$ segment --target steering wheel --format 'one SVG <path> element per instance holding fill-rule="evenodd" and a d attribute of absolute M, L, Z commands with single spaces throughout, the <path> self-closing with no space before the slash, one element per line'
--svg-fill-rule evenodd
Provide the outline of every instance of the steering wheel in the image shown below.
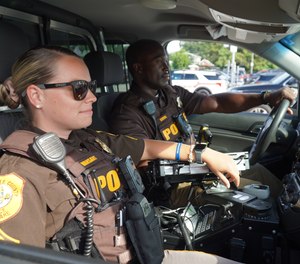
<path fill-rule="evenodd" d="M 278 107 L 274 108 L 273 109 L 265 121 L 250 151 L 249 157 L 249 161 L 250 165 L 254 164 L 258 161 L 261 156 L 267 149 L 272 142 L 275 142 L 276 137 L 276 133 L 281 122 L 286 113 L 287 110 L 290 104 L 289 100 L 285 99 L 284 98 Z"/>

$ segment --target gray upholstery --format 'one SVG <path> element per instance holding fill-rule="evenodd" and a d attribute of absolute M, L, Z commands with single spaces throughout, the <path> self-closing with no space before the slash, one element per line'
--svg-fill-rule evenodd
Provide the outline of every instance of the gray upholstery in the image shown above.
<path fill-rule="evenodd" d="M 4 21 L 0 21 L 0 35 L 5 37 L 4 39 L 2 36 L 0 43 L 0 82 L 2 82 L 11 75 L 11 67 L 18 57 L 30 47 L 29 43 L 29 39 L 27 37 L 23 32 L 23 31 L 14 25 Z"/>
<path fill-rule="evenodd" d="M 27 119 L 24 115 L 22 111 L 18 110 L 13 110 L 15 111 L 6 111 L 0 112 L 0 120 L 1 124 L 0 131 L 0 143 L 2 143 L 6 137 L 14 131 L 18 129 L 20 129 L 27 125 L 28 120 Z"/>
<path fill-rule="evenodd" d="M 29 40 L 22 30 L 16 26 L 12 24 L 0 20 L 0 35 L 5 37 L 4 39 L 2 36 L 0 43 L 0 81 L 1 83 L 7 78 L 11 75 L 11 68 L 13 64 L 19 56 L 29 49 Z M 25 117 L 20 109 L 10 111 L 0 112 L 0 143 L 11 133 L 15 130 L 22 127 L 25 121 Z"/>
<path fill-rule="evenodd" d="M 101 51 L 103 52 L 91 52 L 86 55 L 84 59 L 89 69 L 91 76 L 91 78 L 97 80 L 97 84 L 101 87 L 116 84 L 123 82 L 124 78 L 124 73 L 121 58 L 116 54 L 109 52 Z M 109 131 L 109 127 L 107 123 L 107 119 L 112 108 L 113 104 L 119 93 L 104 93 L 100 95 L 97 101 L 93 106 L 94 109 L 93 122 L 91 126 L 94 129 L 98 130 Z"/>
<path fill-rule="evenodd" d="M 84 58 L 84 60 L 87 65 L 89 69 L 90 73 L 92 79 L 97 81 L 98 86 L 102 87 L 120 83 L 124 80 L 124 73 L 121 59 L 118 55 L 110 52 L 100 51 L 102 52 L 91 52 L 87 54 Z"/>
<path fill-rule="evenodd" d="M 94 109 L 93 120 L 91 127 L 92 128 L 96 130 L 108 131 L 109 133 L 110 129 L 107 121 L 113 105 L 113 104 L 116 98 L 118 97 L 119 93 L 107 93 L 100 96 L 97 101 L 93 106 Z"/>

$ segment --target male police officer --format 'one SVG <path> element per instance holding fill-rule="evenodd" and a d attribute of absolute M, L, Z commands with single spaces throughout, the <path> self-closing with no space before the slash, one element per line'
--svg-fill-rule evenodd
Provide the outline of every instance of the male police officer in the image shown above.
<path fill-rule="evenodd" d="M 168 64 L 168 58 L 161 44 L 153 40 L 144 39 L 134 43 L 127 49 L 126 58 L 128 68 L 133 78 L 130 90 L 124 94 L 120 95 L 115 102 L 113 110 L 109 119 L 111 129 L 114 133 L 130 135 L 140 138 L 144 138 L 159 139 L 177 141 L 189 140 L 189 136 L 184 133 L 178 126 L 178 118 L 185 119 L 185 116 L 192 114 L 202 114 L 212 112 L 232 113 L 246 110 L 259 105 L 267 103 L 272 106 L 276 106 L 285 98 L 292 102 L 296 97 L 291 88 L 283 88 L 272 93 L 266 92 L 262 94 L 245 94 L 223 93 L 206 96 L 196 93 L 191 93 L 179 86 L 171 86 L 169 83 L 170 74 Z M 249 170 L 242 174 L 243 178 L 241 186 L 248 184 L 254 180 L 269 185 L 271 190 L 271 195 L 276 196 L 281 190 L 281 182 L 272 174 L 266 169 L 260 165 L 255 165 Z M 185 188 L 181 188 L 181 194 L 173 192 L 171 204 L 184 205 L 189 191 Z"/>

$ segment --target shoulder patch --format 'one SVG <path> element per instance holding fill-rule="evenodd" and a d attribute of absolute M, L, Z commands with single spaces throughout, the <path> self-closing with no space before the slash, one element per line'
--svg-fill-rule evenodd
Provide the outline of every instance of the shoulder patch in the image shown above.
<path fill-rule="evenodd" d="M 25 183 L 24 179 L 18 175 L 14 173 L 4 175 L 0 175 L 0 223 L 2 223 L 15 216 L 20 210 L 22 206 L 23 202 L 23 191 Z"/>

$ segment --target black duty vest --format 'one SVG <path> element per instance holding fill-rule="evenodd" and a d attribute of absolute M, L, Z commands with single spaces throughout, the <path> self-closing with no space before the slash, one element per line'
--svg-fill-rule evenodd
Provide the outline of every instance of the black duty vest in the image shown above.
<path fill-rule="evenodd" d="M 188 121 L 184 111 L 182 102 L 180 98 L 177 94 L 171 92 L 166 95 L 162 90 L 162 95 L 165 99 L 165 105 L 158 108 L 154 116 L 156 125 L 161 138 L 162 139 L 168 141 L 177 141 L 181 142 L 189 140 L 189 136 L 187 136 L 180 125 L 179 121 L 184 122 L 188 125 Z"/>

